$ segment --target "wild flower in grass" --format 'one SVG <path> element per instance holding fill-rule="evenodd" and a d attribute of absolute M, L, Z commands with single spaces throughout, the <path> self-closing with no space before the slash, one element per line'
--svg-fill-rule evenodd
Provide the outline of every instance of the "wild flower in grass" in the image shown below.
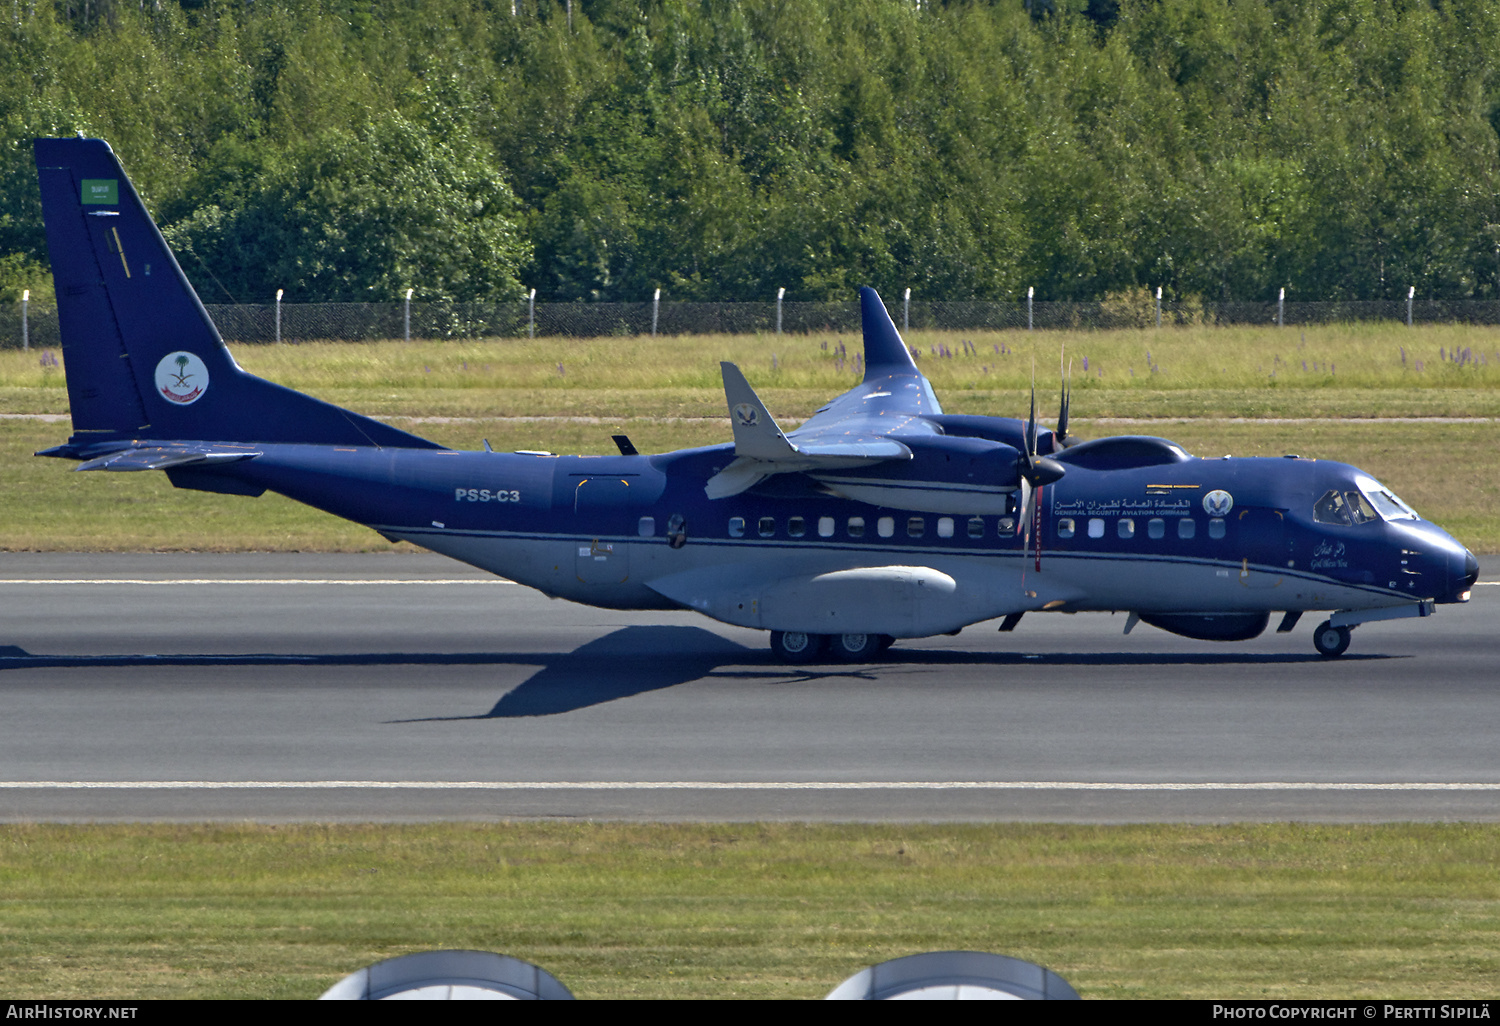
<path fill-rule="evenodd" d="M 1417 360 L 1415 363 L 1415 368 L 1417 372 L 1421 372 L 1424 370 L 1424 366 L 1423 361 Z"/>
<path fill-rule="evenodd" d="M 773 371 L 777 370 L 779 366 L 777 355 L 773 352 L 771 359 L 771 366 Z"/>
<path fill-rule="evenodd" d="M 56 357 L 49 349 L 43 352 L 39 362 L 41 367 L 45 369 L 55 368 L 60 365 Z"/>
<path fill-rule="evenodd" d="M 430 374 L 431 373 L 429 365 L 424 364 L 424 373 Z"/>
<path fill-rule="evenodd" d="M 1089 364 L 1088 357 L 1084 356 L 1082 360 L 1082 368 L 1085 373 L 1087 373 L 1089 369 Z"/>
<path fill-rule="evenodd" d="M 1302 364 L 1302 370 L 1307 373 L 1308 370 L 1307 361 L 1303 359 Z"/>
<path fill-rule="evenodd" d="M 563 363 L 557 363 L 557 371 L 560 376 L 565 376 L 565 372 Z"/>
<path fill-rule="evenodd" d="M 1404 369 L 1407 365 L 1407 357 L 1403 346 L 1399 346 L 1400 351 L 1401 363 Z"/>
<path fill-rule="evenodd" d="M 821 342 L 821 349 L 824 353 L 828 351 L 828 343 L 826 339 Z"/>

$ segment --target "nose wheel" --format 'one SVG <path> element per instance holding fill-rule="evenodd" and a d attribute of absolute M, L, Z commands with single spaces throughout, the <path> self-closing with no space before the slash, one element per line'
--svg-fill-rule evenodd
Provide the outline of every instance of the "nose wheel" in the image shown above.
<path fill-rule="evenodd" d="M 1314 631 L 1314 644 L 1319 655 L 1329 659 L 1341 656 L 1349 647 L 1352 631 L 1350 627 L 1334 627 L 1329 620 L 1324 622 Z"/>

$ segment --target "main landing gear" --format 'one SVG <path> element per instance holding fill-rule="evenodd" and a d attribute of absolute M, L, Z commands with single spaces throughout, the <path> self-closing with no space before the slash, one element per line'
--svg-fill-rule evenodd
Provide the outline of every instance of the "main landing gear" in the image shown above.
<path fill-rule="evenodd" d="M 1352 629 L 1346 626 L 1334 627 L 1330 621 L 1326 620 L 1314 631 L 1314 644 L 1319 655 L 1329 659 L 1341 656 L 1350 646 Z"/>
<path fill-rule="evenodd" d="M 826 661 L 853 663 L 870 662 L 879 658 L 894 642 L 893 636 L 877 634 L 856 634 L 826 635 L 787 631 L 772 631 L 770 643 L 773 653 L 782 661 L 796 666 Z"/>

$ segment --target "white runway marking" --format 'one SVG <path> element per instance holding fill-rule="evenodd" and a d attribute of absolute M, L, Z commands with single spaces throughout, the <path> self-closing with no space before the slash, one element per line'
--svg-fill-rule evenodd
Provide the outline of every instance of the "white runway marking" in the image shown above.
<path fill-rule="evenodd" d="M 349 586 L 372 585 L 481 585 L 510 584 L 515 582 L 502 578 L 435 579 L 311 579 L 277 578 L 270 579 L 238 578 L 131 579 L 121 578 L 79 579 L 52 579 L 0 578 L 0 586 L 10 585 L 50 586 L 63 585 L 131 585 L 136 586 L 173 585 L 332 585 Z"/>
<path fill-rule="evenodd" d="M 157 781 L 0 781 L 0 790 L 295 790 L 328 789 L 364 790 L 585 791 L 651 791 L 674 790 L 736 791 L 980 791 L 1211 791 L 1500 791 L 1500 782 L 1167 782 L 993 781 L 490 781 L 371 781 L 367 780 L 241 781 Z"/>

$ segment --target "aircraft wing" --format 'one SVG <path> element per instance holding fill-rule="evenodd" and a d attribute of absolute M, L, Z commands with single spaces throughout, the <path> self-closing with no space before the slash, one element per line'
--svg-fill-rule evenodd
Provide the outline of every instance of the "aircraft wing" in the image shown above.
<path fill-rule="evenodd" d="M 738 494 L 774 474 L 822 469 L 843 469 L 891 459 L 911 459 L 911 448 L 883 434 L 854 430 L 828 430 L 814 434 L 794 433 L 795 443 L 784 433 L 736 365 L 725 361 L 721 366 L 735 443 L 736 460 L 708 481 L 704 491 L 712 500 Z"/>
<path fill-rule="evenodd" d="M 721 365 L 735 443 L 736 460 L 708 482 L 705 491 L 710 498 L 723 498 L 743 492 L 773 474 L 850 468 L 888 460 L 911 460 L 913 451 L 899 436 L 938 434 L 941 430 L 924 418 L 943 411 L 873 288 L 860 290 L 866 373 L 862 383 L 826 405 L 797 430 L 787 434 L 779 426 L 736 365 L 724 361 Z"/>

